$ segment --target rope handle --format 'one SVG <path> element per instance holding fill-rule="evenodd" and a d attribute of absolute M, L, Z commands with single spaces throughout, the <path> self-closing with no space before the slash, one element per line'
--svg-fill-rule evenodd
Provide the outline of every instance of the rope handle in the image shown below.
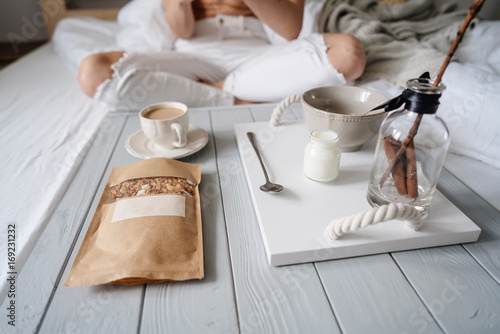
<path fill-rule="evenodd" d="M 391 203 L 377 208 L 373 208 L 364 212 L 341 218 L 335 219 L 325 228 L 325 235 L 328 239 L 332 240 L 340 238 L 345 233 L 349 231 L 355 231 L 362 228 L 382 222 L 393 220 L 406 220 L 409 228 L 416 231 L 420 229 L 422 225 L 422 217 L 419 211 L 414 207 L 400 203 Z"/>
<path fill-rule="evenodd" d="M 274 127 L 279 125 L 280 119 L 285 110 L 291 105 L 297 103 L 299 103 L 301 99 L 301 95 L 292 95 L 282 100 L 275 108 L 271 117 L 270 122 L 271 127 Z"/>

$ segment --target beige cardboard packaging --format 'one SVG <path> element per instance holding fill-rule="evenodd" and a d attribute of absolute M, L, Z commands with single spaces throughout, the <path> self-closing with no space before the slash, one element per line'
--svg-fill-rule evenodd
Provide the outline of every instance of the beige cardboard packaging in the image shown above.
<path fill-rule="evenodd" d="M 163 158 L 142 161 L 113 169 L 87 232 L 64 285 L 71 286 L 112 283 L 128 285 L 177 280 L 200 279 L 204 277 L 203 260 L 203 248 L 200 201 L 198 186 L 201 180 L 201 166 Z"/>

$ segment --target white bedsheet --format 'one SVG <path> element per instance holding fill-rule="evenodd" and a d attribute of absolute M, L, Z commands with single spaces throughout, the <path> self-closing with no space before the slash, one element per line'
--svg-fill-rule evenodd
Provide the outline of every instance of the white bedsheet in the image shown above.
<path fill-rule="evenodd" d="M 2 193 L 0 200 L 1 215 L 0 236 L 0 301 L 4 299 L 6 293 L 7 259 L 7 224 L 16 224 L 16 266 L 15 271 L 19 272 L 39 237 L 47 221 L 70 181 L 81 160 L 85 156 L 89 143 L 106 114 L 106 110 L 93 102 L 81 92 L 77 84 L 75 71 L 64 66 L 50 44 L 44 46 L 0 71 L 0 157 Z"/>

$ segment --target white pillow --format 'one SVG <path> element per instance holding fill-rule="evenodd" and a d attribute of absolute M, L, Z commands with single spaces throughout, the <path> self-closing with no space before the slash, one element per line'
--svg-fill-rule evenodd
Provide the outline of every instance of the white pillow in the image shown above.
<path fill-rule="evenodd" d="M 446 122 L 451 134 L 451 142 L 449 151 L 476 159 L 500 168 L 500 93 L 500 77 L 494 73 L 484 71 L 476 67 L 457 63 L 451 63 L 446 70 L 442 81 L 447 87 L 440 100 L 441 104 L 437 112 Z"/>

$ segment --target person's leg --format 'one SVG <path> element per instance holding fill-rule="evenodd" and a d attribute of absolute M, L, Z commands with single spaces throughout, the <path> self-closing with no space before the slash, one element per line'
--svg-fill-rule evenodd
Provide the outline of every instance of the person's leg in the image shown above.
<path fill-rule="evenodd" d="M 98 87 L 108 79 L 112 78 L 113 71 L 111 65 L 117 62 L 121 58 L 123 57 L 124 52 L 108 52 L 106 53 L 99 53 L 90 55 L 83 59 L 78 70 L 78 82 L 82 91 L 88 96 L 92 98 L 95 96 Z"/>
<path fill-rule="evenodd" d="M 245 63 L 230 73 L 223 84 L 224 90 L 231 93 L 237 98 L 244 101 L 265 102 L 278 101 L 288 96 L 302 93 L 314 87 L 333 85 L 344 85 L 360 76 L 364 71 L 366 59 L 362 45 L 356 38 L 343 34 L 314 34 L 305 39 L 293 41 L 283 45 L 272 46 L 265 52 Z"/>
<path fill-rule="evenodd" d="M 111 52 L 91 55 L 85 58 L 82 62 L 79 69 L 79 83 L 83 92 L 115 110 L 137 109 L 153 103 L 170 100 L 186 103 L 189 106 L 232 105 L 234 100 L 232 95 L 196 81 L 208 81 L 212 82 L 221 80 L 226 74 L 223 70 L 197 57 L 173 52 L 154 52 L 146 54 L 130 54 L 122 52 Z"/>

